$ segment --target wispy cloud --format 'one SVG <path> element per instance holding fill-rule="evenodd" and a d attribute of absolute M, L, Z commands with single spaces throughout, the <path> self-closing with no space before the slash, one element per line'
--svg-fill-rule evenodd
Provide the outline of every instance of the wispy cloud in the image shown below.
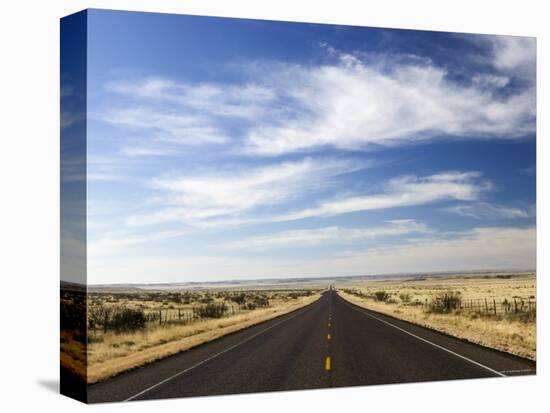
<path fill-rule="evenodd" d="M 61 112 L 60 117 L 60 127 L 63 128 L 67 128 L 70 126 L 79 122 L 85 118 L 84 114 L 80 112 L 73 112 L 69 110 L 65 107 L 63 111 Z"/>
<path fill-rule="evenodd" d="M 469 81 L 458 82 L 452 79 L 447 70 L 420 56 L 409 55 L 403 57 L 386 54 L 344 53 L 325 45 L 320 52 L 326 54 L 325 63 L 318 65 L 302 65 L 279 62 L 242 62 L 243 81 L 233 83 L 184 83 L 157 77 L 111 82 L 107 90 L 125 99 L 100 116 L 107 122 L 146 134 L 155 140 L 192 146 L 230 144 L 233 151 L 273 156 L 327 147 L 361 150 L 379 146 L 394 146 L 447 138 L 478 139 L 514 139 L 535 132 L 534 40 L 526 38 L 497 37 L 482 39 L 492 47 L 488 57 L 494 71 L 475 73 Z M 512 93 L 499 93 L 517 76 L 530 81 Z"/>
<path fill-rule="evenodd" d="M 323 203 L 316 207 L 290 213 L 285 215 L 281 220 L 292 220 L 323 216 L 332 216 L 346 213 L 426 204 L 440 201 L 453 200 L 471 201 L 477 199 L 481 193 L 492 188 L 490 182 L 480 180 L 481 173 L 477 172 L 458 172 L 454 171 L 423 177 L 419 177 L 412 175 L 404 176 L 392 179 L 387 184 L 384 192 L 376 194 L 354 196 Z"/>
<path fill-rule="evenodd" d="M 90 182 L 100 181 L 104 182 L 121 181 L 125 180 L 128 178 L 123 170 L 121 169 L 120 164 L 116 158 L 91 156 L 87 156 L 87 162 L 86 179 Z"/>
<path fill-rule="evenodd" d="M 218 127 L 215 123 L 203 115 L 195 115 L 185 114 L 164 108 L 165 109 L 148 106 L 135 106 L 135 107 L 120 109 L 113 109 L 103 116 L 103 120 L 116 125 L 120 125 L 125 127 L 132 131 L 136 131 L 145 132 L 152 136 L 158 141 L 162 141 L 192 146 L 208 144 L 219 144 L 227 142 L 228 138 L 223 130 Z"/>
<path fill-rule="evenodd" d="M 536 231 L 535 227 L 521 228 L 478 228 L 424 241 L 418 240 L 413 243 L 405 243 L 400 245 L 370 249 L 362 252 L 353 252 L 336 261 L 325 262 L 323 265 L 347 267 L 349 272 L 354 268 L 369 268 L 369 273 L 405 273 L 425 271 L 444 271 L 482 269 L 534 269 L 536 264 Z"/>
<path fill-rule="evenodd" d="M 496 68 L 504 72 L 523 77 L 525 79 L 534 82 L 534 76 L 536 68 L 536 39 L 532 37 L 504 36 L 490 36 L 486 38 L 493 44 L 493 63 Z"/>
<path fill-rule="evenodd" d="M 241 84 L 206 83 L 188 84 L 157 77 L 140 79 L 133 81 L 112 82 L 107 86 L 110 91 L 151 102 L 164 103 L 174 103 L 179 107 L 190 112 L 203 113 L 224 117 L 231 117 L 252 119 L 263 114 L 267 104 L 271 103 L 276 98 L 272 89 L 253 83 Z"/>
<path fill-rule="evenodd" d="M 114 257 L 110 259 L 92 259 L 89 264 L 88 276 L 96 282 L 108 281 L 115 279 L 119 282 L 131 282 L 136 279 L 152 282 L 159 282 L 154 274 L 163 274 L 163 281 L 197 280 L 197 273 L 202 280 L 254 279 L 276 277 L 356 275 L 443 271 L 511 269 L 523 270 L 536 268 L 536 228 L 528 228 L 478 228 L 454 234 L 450 236 L 411 243 L 406 242 L 394 246 L 374 248 L 332 256 L 316 257 L 281 258 L 268 255 L 260 257 L 238 257 L 222 255 L 203 255 L 168 257 L 150 256 Z"/>
<path fill-rule="evenodd" d="M 146 146 L 125 146 L 120 149 L 121 154 L 130 157 L 136 157 L 159 156 L 170 156 L 175 154 L 175 152 L 171 150 L 152 147 Z"/>
<path fill-rule="evenodd" d="M 163 209 L 130 217 L 128 221 L 130 226 L 150 225 L 173 221 L 178 221 L 193 225 L 200 225 L 202 221 L 219 218 L 241 217 L 260 207 L 286 203 L 312 193 L 326 189 L 334 184 L 333 177 L 368 167 L 368 163 L 364 162 L 360 164 L 347 160 L 306 158 L 300 161 L 285 162 L 247 169 L 239 169 L 201 175 L 178 175 L 164 176 L 151 180 L 150 187 L 162 194 Z"/>
<path fill-rule="evenodd" d="M 508 207 L 481 202 L 479 203 L 469 204 L 452 206 L 445 209 L 446 211 L 480 220 L 483 219 L 509 219 L 528 218 L 534 216 L 536 207 L 532 206 L 529 208 L 524 208 Z"/>
<path fill-rule="evenodd" d="M 168 231 L 161 231 L 138 235 L 125 233 L 116 235 L 105 236 L 91 242 L 89 242 L 87 252 L 91 259 L 95 259 L 113 254 L 120 254 L 120 249 L 135 245 L 144 244 L 148 244 L 169 239 L 181 237 L 185 235 L 186 231 L 170 230 Z"/>
<path fill-rule="evenodd" d="M 281 248 L 298 248 L 316 246 L 323 244 L 336 244 L 349 243 L 353 241 L 366 240 L 391 236 L 397 236 L 414 233 L 428 233 L 432 231 L 424 224 L 413 220 L 406 219 L 389 221 L 383 226 L 367 228 L 348 228 L 336 226 L 311 229 L 283 231 L 239 240 L 226 243 L 224 247 L 231 250 L 263 251 Z"/>
<path fill-rule="evenodd" d="M 421 205 L 451 200 L 474 201 L 484 192 L 492 189 L 492 183 L 482 180 L 479 172 L 463 172 L 453 171 L 422 177 L 411 175 L 403 176 L 388 180 L 381 192 L 365 195 L 341 196 L 337 199 L 320 202 L 317 206 L 300 210 L 288 210 L 288 206 L 299 197 L 327 189 L 335 183 L 339 175 L 351 172 L 360 168 L 357 164 L 343 161 L 315 160 L 308 158 L 300 162 L 290 162 L 255 169 L 245 174 L 240 172 L 235 175 L 199 176 L 160 178 L 153 181 L 151 186 L 168 194 L 163 201 L 167 208 L 130 217 L 127 222 L 131 226 L 151 225 L 168 222 L 180 222 L 199 227 L 212 228 L 273 222 L 285 222 L 317 217 L 329 217 L 353 212 Z M 258 208 L 276 204 L 285 213 L 258 213 Z"/>
<path fill-rule="evenodd" d="M 374 145 L 393 146 L 448 137 L 473 139 L 480 138 L 510 139 L 520 137 L 535 130 L 535 95 L 532 87 L 519 93 L 503 98 L 497 98 L 493 91 L 506 85 L 509 79 L 504 76 L 476 76 L 470 84 L 458 84 L 450 80 L 447 71 L 424 59 L 414 59 L 403 62 L 394 62 L 389 68 L 383 63 L 388 60 L 383 56 L 377 61 L 362 59 L 361 55 L 341 53 L 337 63 L 318 67 L 290 67 L 279 69 L 278 81 L 282 86 L 276 86 L 275 90 L 284 89 L 291 98 L 297 115 L 274 124 L 258 124 L 251 127 L 247 140 L 248 150 L 254 153 L 274 155 L 326 146 L 348 149 L 367 149 Z"/>
<path fill-rule="evenodd" d="M 274 92 L 268 88 L 253 83 L 239 84 L 220 84 L 210 83 L 188 84 L 161 78 L 145 78 L 131 81 L 110 82 L 107 86 L 108 91 L 130 99 L 133 103 L 111 108 L 98 116 L 105 121 L 126 128 L 132 131 L 146 133 L 152 140 L 190 146 L 205 145 L 217 145 L 232 141 L 232 130 L 235 121 L 249 124 L 265 117 L 268 111 L 272 117 L 276 110 L 272 105 L 274 98 Z"/>

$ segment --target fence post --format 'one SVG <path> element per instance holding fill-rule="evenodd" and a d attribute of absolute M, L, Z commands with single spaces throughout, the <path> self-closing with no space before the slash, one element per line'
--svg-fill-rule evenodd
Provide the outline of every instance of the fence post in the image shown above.
<path fill-rule="evenodd" d="M 497 314 L 496 303 L 495 299 L 493 299 L 494 311 L 495 317 Z"/>
<path fill-rule="evenodd" d="M 514 310 L 516 314 L 517 312 L 517 302 L 515 297 L 514 299 Z"/>
<path fill-rule="evenodd" d="M 486 313 L 488 314 L 489 313 L 487 299 L 485 299 L 485 303 Z"/>

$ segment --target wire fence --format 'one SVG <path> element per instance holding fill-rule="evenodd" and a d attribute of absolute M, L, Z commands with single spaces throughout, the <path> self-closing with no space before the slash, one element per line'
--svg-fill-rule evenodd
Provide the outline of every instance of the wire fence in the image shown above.
<path fill-rule="evenodd" d="M 536 315 L 537 306 L 534 297 L 502 297 L 470 298 L 464 297 L 459 293 L 452 292 L 424 298 L 423 301 L 418 299 L 412 300 L 409 294 L 399 294 L 400 300 L 396 300 L 397 294 L 380 290 L 373 293 L 360 291 L 355 289 L 346 289 L 345 292 L 364 298 L 369 298 L 374 300 L 391 304 L 398 304 L 414 306 L 421 306 L 427 311 L 444 313 L 448 312 L 459 311 L 484 315 L 517 315 L 527 319 L 533 319 Z"/>
<path fill-rule="evenodd" d="M 536 300 L 516 297 L 510 298 L 479 298 L 471 299 L 465 298 L 452 294 L 446 294 L 431 300 L 425 299 L 424 306 L 432 310 L 439 311 L 444 311 L 461 310 L 465 312 L 470 312 L 474 313 L 491 315 L 514 314 L 536 314 Z"/>

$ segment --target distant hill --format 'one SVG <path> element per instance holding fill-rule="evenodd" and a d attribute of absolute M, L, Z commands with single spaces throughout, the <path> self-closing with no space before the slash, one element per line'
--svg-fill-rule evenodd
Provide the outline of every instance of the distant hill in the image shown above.
<path fill-rule="evenodd" d="M 456 271 L 429 273 L 408 273 L 386 274 L 341 276 L 323 277 L 305 277 L 238 280 L 191 282 L 161 283 L 132 283 L 110 284 L 92 284 L 88 285 L 88 292 L 133 292 L 147 290 L 171 290 L 194 289 L 235 289 L 254 286 L 259 288 L 288 286 L 290 287 L 299 285 L 304 287 L 335 282 L 340 282 L 364 280 L 392 280 L 396 279 L 417 280 L 423 278 L 427 278 L 457 276 L 465 277 L 485 275 L 489 276 L 491 275 L 534 272 L 534 270 L 524 271 L 498 270 L 487 270 L 483 271 Z"/>

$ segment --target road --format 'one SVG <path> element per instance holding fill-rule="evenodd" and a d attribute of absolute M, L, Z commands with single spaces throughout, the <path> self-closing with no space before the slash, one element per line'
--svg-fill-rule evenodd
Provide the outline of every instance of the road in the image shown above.
<path fill-rule="evenodd" d="M 535 374 L 536 364 L 531 361 L 479 346 L 418 326 L 354 306 L 341 298 L 334 290 L 329 290 L 316 302 L 292 313 L 268 321 L 89 387 L 88 402 L 104 402 L 289 390 L 474 378 Z"/>

